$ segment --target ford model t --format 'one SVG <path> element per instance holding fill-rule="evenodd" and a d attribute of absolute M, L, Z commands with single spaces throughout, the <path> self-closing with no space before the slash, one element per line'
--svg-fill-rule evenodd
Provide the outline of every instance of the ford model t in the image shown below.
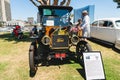
<path fill-rule="evenodd" d="M 44 65 L 49 64 L 48 61 L 50 61 L 52 59 L 59 59 L 63 60 L 67 58 L 72 55 L 73 56 L 79 61 L 82 61 L 82 56 L 83 52 L 86 52 L 91 51 L 91 47 L 89 46 L 88 42 L 87 42 L 80 36 L 77 35 L 79 34 L 72 34 L 70 31 L 70 30 L 72 26 L 70 22 L 70 12 L 71 12 L 73 8 L 69 6 L 47 6 L 43 5 L 38 7 L 40 16 L 40 20 L 42 24 L 42 30 L 39 31 L 39 37 L 37 38 L 31 43 L 29 53 L 29 59 L 30 73 L 32 73 L 36 72 L 36 71 L 38 64 Z"/>

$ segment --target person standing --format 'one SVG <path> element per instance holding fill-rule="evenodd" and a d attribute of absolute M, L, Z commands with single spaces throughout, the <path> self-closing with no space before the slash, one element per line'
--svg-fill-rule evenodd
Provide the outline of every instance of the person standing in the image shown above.
<path fill-rule="evenodd" d="M 80 19 L 82 18 L 78 19 L 78 22 L 76 26 L 78 26 L 78 36 L 81 37 L 82 35 L 82 29 L 80 28 L 82 23 L 82 19 Z"/>
<path fill-rule="evenodd" d="M 80 32 L 81 29 L 80 28 L 81 22 L 82 24 L 82 19 L 78 19 L 78 21 L 76 25 L 70 29 L 70 32 L 72 32 L 72 34 L 76 34 L 76 35 L 80 36 L 81 31 Z M 82 35 L 81 34 L 81 36 L 82 36 Z"/>
<path fill-rule="evenodd" d="M 38 35 L 37 26 L 33 26 L 35 27 L 32 29 L 32 34 Z"/>
<path fill-rule="evenodd" d="M 82 13 L 83 18 L 82 21 L 81 28 L 82 32 L 82 36 L 86 38 L 90 37 L 90 19 L 88 15 L 88 13 L 85 9 Z"/>

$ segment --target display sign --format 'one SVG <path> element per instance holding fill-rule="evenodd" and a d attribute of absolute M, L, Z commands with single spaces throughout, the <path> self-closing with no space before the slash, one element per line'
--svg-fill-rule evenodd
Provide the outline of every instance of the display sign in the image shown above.
<path fill-rule="evenodd" d="M 54 26 L 54 20 L 46 20 L 46 25 L 49 26 Z"/>
<path fill-rule="evenodd" d="M 106 80 L 105 77 L 104 69 L 102 59 L 101 54 L 98 50 L 97 52 L 85 52 L 83 53 L 84 65 L 86 77 L 86 80 Z"/>

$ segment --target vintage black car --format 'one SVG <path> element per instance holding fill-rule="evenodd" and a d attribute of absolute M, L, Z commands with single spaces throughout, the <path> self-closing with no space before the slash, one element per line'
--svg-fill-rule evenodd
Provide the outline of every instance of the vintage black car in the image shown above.
<path fill-rule="evenodd" d="M 74 56 L 78 61 L 82 60 L 82 53 L 85 52 L 91 51 L 91 47 L 89 46 L 88 42 L 85 41 L 83 37 L 76 35 L 78 34 L 72 34 L 70 31 L 70 29 L 72 26 L 70 22 L 70 12 L 71 12 L 73 8 L 69 6 L 47 6 L 43 5 L 38 7 L 41 21 L 42 25 L 42 30 L 39 31 L 39 37 L 35 39 L 36 40 L 32 42 L 30 46 L 29 55 L 29 59 L 30 73 L 35 73 L 38 65 L 40 62 L 42 66 L 43 65 L 49 64 L 48 61 L 50 61 L 52 59 L 59 59 L 63 60 L 67 58 L 72 54 L 74 54 Z M 73 50 L 74 49 L 76 50 Z"/>

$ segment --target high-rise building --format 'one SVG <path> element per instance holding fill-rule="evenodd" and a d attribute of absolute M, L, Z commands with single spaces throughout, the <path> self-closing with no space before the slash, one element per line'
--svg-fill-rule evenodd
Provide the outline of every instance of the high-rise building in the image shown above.
<path fill-rule="evenodd" d="M 11 19 L 11 11 L 10 4 L 10 0 L 0 0 L 0 21 L 10 21 Z"/>

